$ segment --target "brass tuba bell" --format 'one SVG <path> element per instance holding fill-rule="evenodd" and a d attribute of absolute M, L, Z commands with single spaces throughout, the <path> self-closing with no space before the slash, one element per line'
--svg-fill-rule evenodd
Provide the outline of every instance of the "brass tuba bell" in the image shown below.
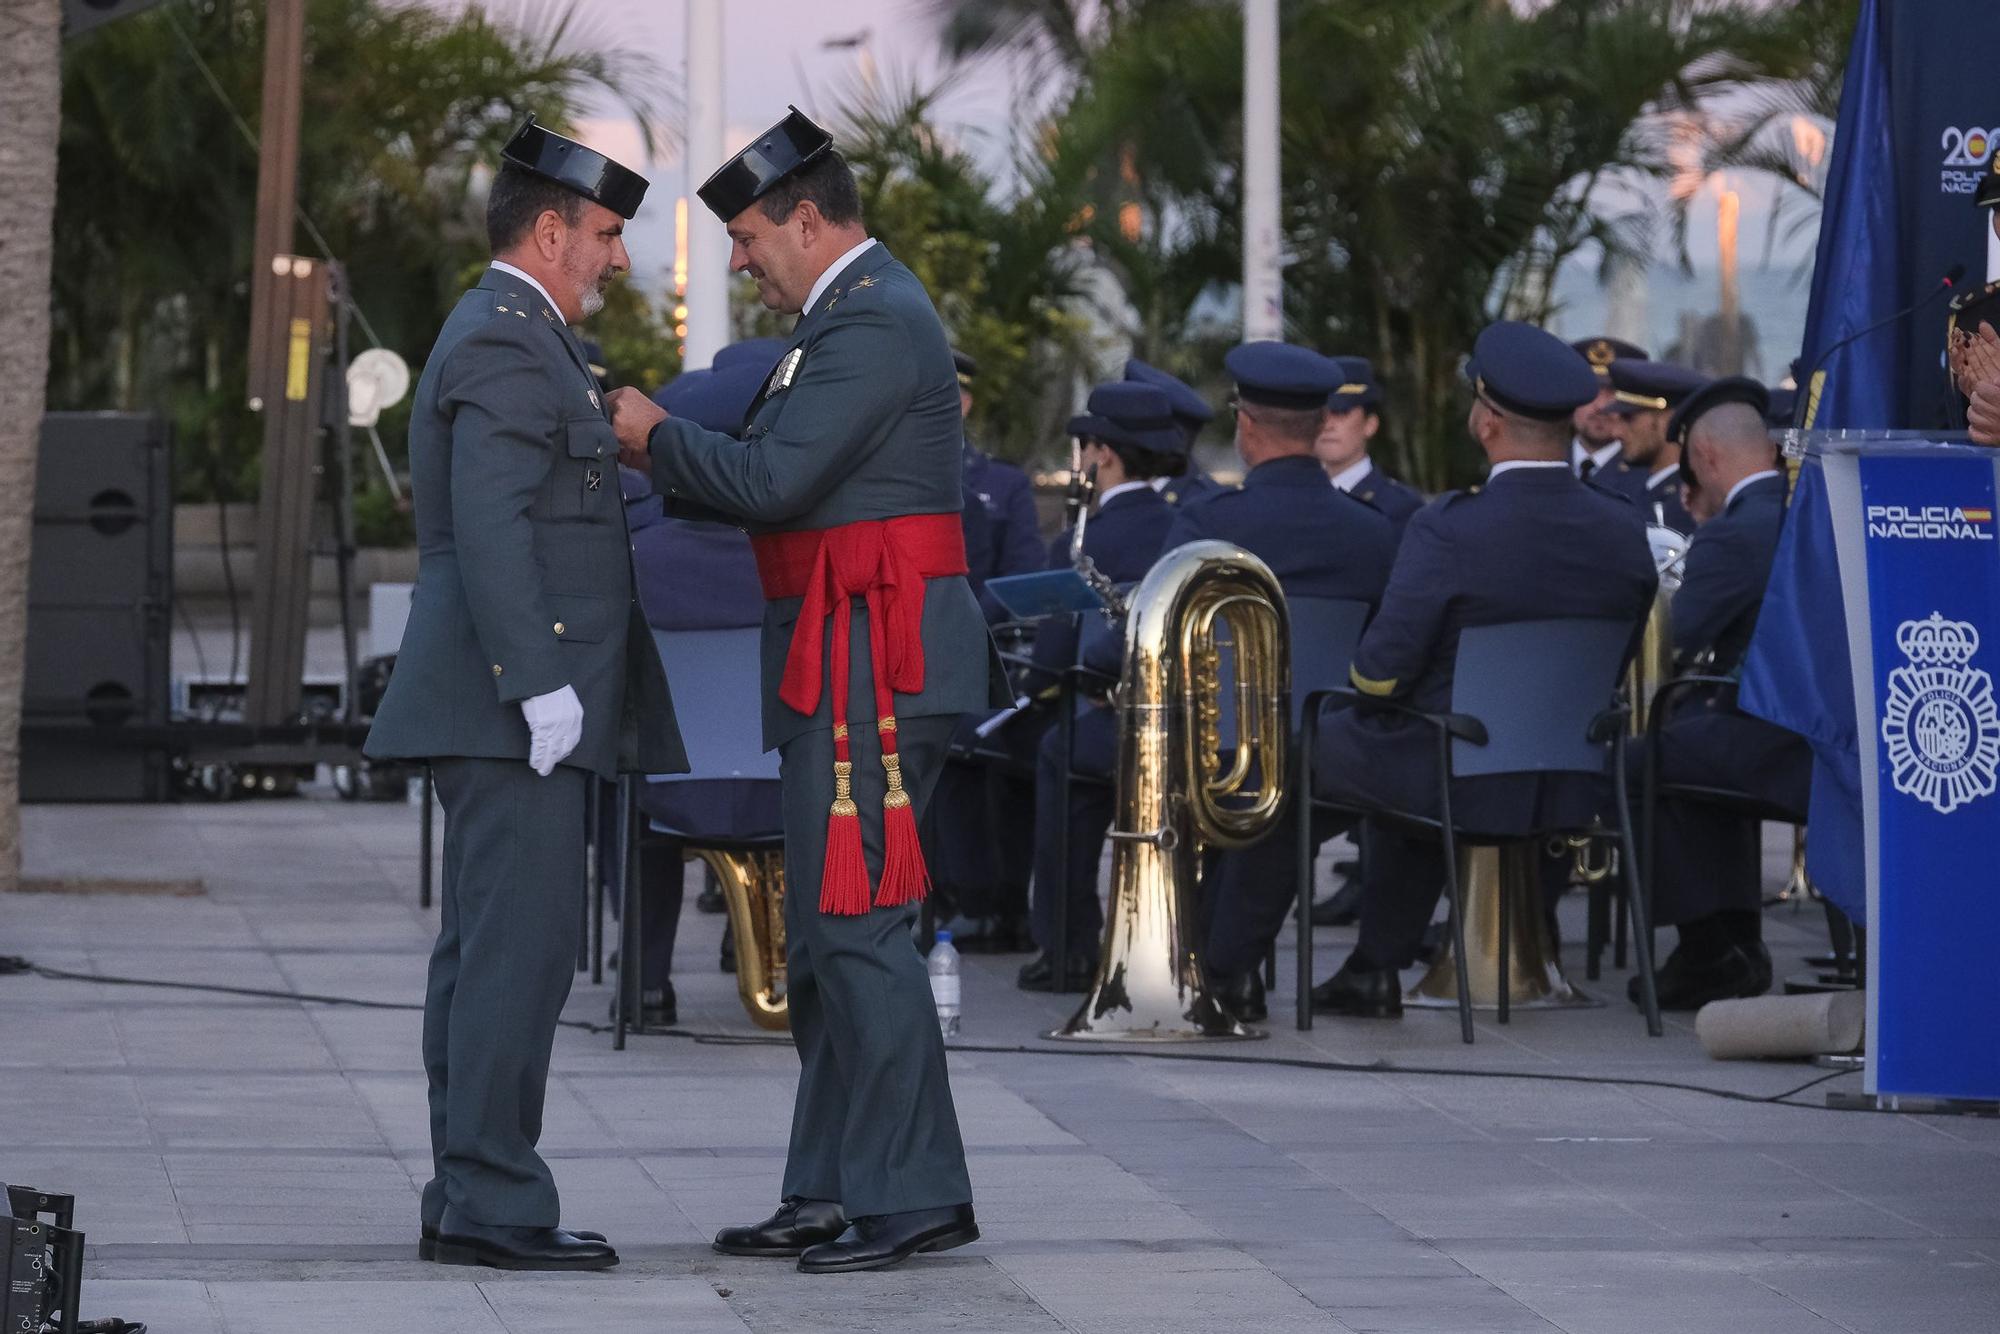
<path fill-rule="evenodd" d="M 1124 660 L 1116 700 L 1119 715 L 1110 904 L 1098 971 L 1085 1001 L 1070 1021 L 1050 1037 L 1122 1041 L 1262 1037 L 1225 1013 L 1207 990 L 1195 928 L 1201 846 L 1242 847 L 1267 834 L 1282 813 L 1290 755 L 1288 616 L 1279 583 L 1264 562 L 1233 544 L 1204 539 L 1162 555 L 1130 597 L 1113 603 L 1126 614 Z M 1221 747 L 1224 710 L 1232 710 L 1237 734 L 1232 750 Z"/>
<path fill-rule="evenodd" d="M 702 847 L 693 851 L 714 873 L 723 894 L 735 944 L 736 974 L 740 998 L 751 1021 L 761 1029 L 781 1031 L 789 1028 L 786 976 L 787 939 L 784 921 L 785 865 L 782 851 L 730 851 Z"/>

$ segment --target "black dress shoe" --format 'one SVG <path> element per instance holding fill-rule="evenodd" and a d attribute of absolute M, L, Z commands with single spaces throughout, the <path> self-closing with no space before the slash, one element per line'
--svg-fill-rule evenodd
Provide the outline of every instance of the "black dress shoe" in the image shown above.
<path fill-rule="evenodd" d="M 1694 1011 L 1713 1001 L 1744 998 L 1760 995 L 1769 988 L 1772 978 L 1768 955 L 1759 944 L 1753 952 L 1739 945 L 1729 945 L 1717 953 L 1702 959 L 1684 961 L 1680 970 L 1669 978 L 1664 968 L 1656 981 L 1659 1008 L 1668 1011 Z"/>
<path fill-rule="evenodd" d="M 1211 994 L 1224 1011 L 1241 1023 L 1250 1024 L 1263 1023 L 1268 1017 L 1266 989 L 1261 972 L 1255 967 L 1241 974 L 1211 973 L 1209 977 Z"/>
<path fill-rule="evenodd" d="M 1402 990 L 1398 973 L 1394 970 L 1363 970 L 1354 967 L 1350 960 L 1331 978 L 1313 989 L 1311 998 L 1314 1012 L 1368 1018 L 1400 1018 L 1403 1012 Z"/>
<path fill-rule="evenodd" d="M 847 1229 L 847 1221 L 839 1203 L 788 1197 L 771 1217 L 756 1224 L 722 1229 L 714 1238 L 713 1249 L 722 1254 L 756 1257 L 796 1257 L 808 1248 L 835 1240 Z"/>
<path fill-rule="evenodd" d="M 441 1264 L 491 1267 L 509 1270 L 566 1271 L 609 1269 L 620 1262 L 615 1250 L 603 1239 L 591 1240 L 558 1228 L 500 1228 L 458 1224 L 459 1232 L 440 1231 L 435 1241 L 435 1261 Z"/>
<path fill-rule="evenodd" d="M 1312 905 L 1310 919 L 1313 926 L 1340 927 L 1352 925 L 1358 921 L 1362 897 L 1361 885 L 1357 878 L 1349 877 L 1328 898 L 1317 901 Z"/>
<path fill-rule="evenodd" d="M 719 963 L 720 971 L 725 974 L 735 974 L 737 970 L 737 962 L 733 930 L 730 926 L 725 928 L 720 948 Z"/>
<path fill-rule="evenodd" d="M 670 983 L 658 989 L 647 988 L 643 991 L 639 1013 L 636 1017 L 637 1025 L 643 1028 L 664 1028 L 673 1026 L 678 1022 L 677 997 Z M 618 1000 L 614 993 L 609 1003 L 609 1018 L 615 1023 Z"/>
<path fill-rule="evenodd" d="M 725 913 L 727 909 L 726 899 L 719 888 L 712 886 L 703 889 L 698 895 L 695 901 L 696 910 L 702 914 L 713 915 Z"/>
<path fill-rule="evenodd" d="M 1027 991 L 1053 991 L 1055 974 L 1053 959 L 1044 951 L 1018 971 L 1017 988 Z M 1096 962 L 1072 956 L 1066 970 L 1067 990 L 1085 990 L 1095 978 Z"/>
<path fill-rule="evenodd" d="M 887 1268 L 920 1253 L 949 1250 L 978 1240 L 980 1235 L 970 1203 L 958 1206 L 860 1218 L 838 1239 L 811 1247 L 800 1258 L 798 1268 L 803 1273 L 820 1274 Z"/>
<path fill-rule="evenodd" d="M 422 1261 L 428 1262 L 436 1260 L 436 1248 L 439 1230 L 431 1224 L 421 1224 L 418 1258 Z M 574 1230 L 571 1235 L 584 1240 L 601 1242 L 606 1240 L 605 1235 L 594 1231 Z"/>

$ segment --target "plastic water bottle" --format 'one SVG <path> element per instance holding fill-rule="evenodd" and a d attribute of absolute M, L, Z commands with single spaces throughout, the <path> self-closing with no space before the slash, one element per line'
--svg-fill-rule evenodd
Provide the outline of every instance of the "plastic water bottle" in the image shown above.
<path fill-rule="evenodd" d="M 941 930 L 936 933 L 936 942 L 928 957 L 929 978 L 942 1035 L 948 1038 L 959 1035 L 961 1020 L 961 997 L 960 956 L 953 945 L 950 931 Z"/>

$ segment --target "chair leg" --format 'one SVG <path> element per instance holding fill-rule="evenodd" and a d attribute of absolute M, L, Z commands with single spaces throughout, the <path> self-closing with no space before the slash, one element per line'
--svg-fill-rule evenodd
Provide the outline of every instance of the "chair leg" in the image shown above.
<path fill-rule="evenodd" d="M 1268 948 L 1264 962 L 1264 978 L 1267 991 L 1277 986 L 1277 964 L 1278 948 L 1275 938 Z"/>
<path fill-rule="evenodd" d="M 1498 879 L 1499 947 L 1498 968 L 1497 1021 L 1503 1025 L 1511 1022 L 1511 905 L 1509 901 L 1509 878 L 1503 866 Z M 1505 858 L 1509 850 L 1503 849 L 1500 855 Z"/>
<path fill-rule="evenodd" d="M 1609 921 L 1611 906 L 1608 882 L 1600 881 L 1589 886 L 1587 894 L 1586 979 L 1594 982 L 1600 978 L 1602 954 L 1610 934 Z"/>
<path fill-rule="evenodd" d="M 1312 893 L 1311 794 L 1312 769 L 1310 745 L 1316 733 L 1315 719 L 1309 715 L 1305 721 L 1296 768 L 1294 799 L 1299 802 L 1299 816 L 1295 849 L 1296 982 L 1296 1029 L 1309 1032 L 1313 1025 L 1311 997 L 1313 965 Z"/>
<path fill-rule="evenodd" d="M 1440 822 L 1454 945 L 1454 955 L 1462 1040 L 1469 1045 L 1475 1042 L 1468 959 L 1466 949 L 1464 900 L 1457 865 L 1457 846 L 1450 801 L 1451 766 L 1449 737 L 1444 731 L 1439 731 Z"/>
<path fill-rule="evenodd" d="M 433 904 L 433 864 L 435 839 L 433 809 L 435 801 L 434 774 L 430 763 L 424 763 L 421 787 L 422 808 L 420 814 L 420 831 L 419 906 L 427 911 Z"/>
<path fill-rule="evenodd" d="M 1068 901 L 1070 894 L 1068 879 L 1072 835 L 1071 798 L 1073 783 L 1075 720 L 1075 693 L 1073 684 L 1066 678 L 1058 697 L 1061 758 L 1061 814 L 1057 824 L 1057 851 L 1054 862 L 1058 869 L 1057 884 L 1040 888 L 1050 897 L 1050 956 L 1052 960 L 1052 993 L 1060 995 L 1068 991 Z"/>
<path fill-rule="evenodd" d="M 591 789 L 592 832 L 589 847 L 590 866 L 589 873 L 591 912 L 592 985 L 602 985 L 605 955 L 605 930 L 606 904 L 604 866 L 605 851 L 602 824 L 604 793 L 601 781 L 593 779 Z"/>
<path fill-rule="evenodd" d="M 621 935 L 619 974 L 613 996 L 613 1050 L 625 1050 L 628 1026 L 632 1013 L 628 984 L 636 971 L 637 941 L 635 902 L 637 897 L 630 869 L 633 858 L 630 853 L 633 836 L 632 806 L 628 779 L 620 778 L 617 785 L 618 807 L 616 822 L 616 850 L 624 876 L 621 885 L 622 905 L 620 921 Z"/>
<path fill-rule="evenodd" d="M 1619 820 L 1620 850 L 1626 884 L 1627 911 L 1619 920 L 1630 919 L 1635 960 L 1640 980 L 1641 1001 L 1649 1035 L 1655 1037 L 1663 1036 L 1652 954 L 1652 921 L 1649 897 L 1650 885 L 1639 871 L 1640 864 L 1631 827 L 1622 737 L 1614 743 L 1613 764 L 1616 808 Z M 1651 872 L 1650 857 L 1645 870 Z"/>
<path fill-rule="evenodd" d="M 1624 912 L 1613 913 L 1613 957 L 1614 967 L 1621 970 L 1627 967 L 1628 947 L 1628 918 Z"/>

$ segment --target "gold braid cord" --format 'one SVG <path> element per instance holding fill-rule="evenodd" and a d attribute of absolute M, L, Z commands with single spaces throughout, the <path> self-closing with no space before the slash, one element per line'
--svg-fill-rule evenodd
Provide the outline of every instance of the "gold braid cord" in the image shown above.
<path fill-rule="evenodd" d="M 858 808 L 852 797 L 852 774 L 853 766 L 851 761 L 836 761 L 834 765 L 836 784 L 835 798 L 831 806 L 831 815 L 838 817 L 858 817 Z"/>

